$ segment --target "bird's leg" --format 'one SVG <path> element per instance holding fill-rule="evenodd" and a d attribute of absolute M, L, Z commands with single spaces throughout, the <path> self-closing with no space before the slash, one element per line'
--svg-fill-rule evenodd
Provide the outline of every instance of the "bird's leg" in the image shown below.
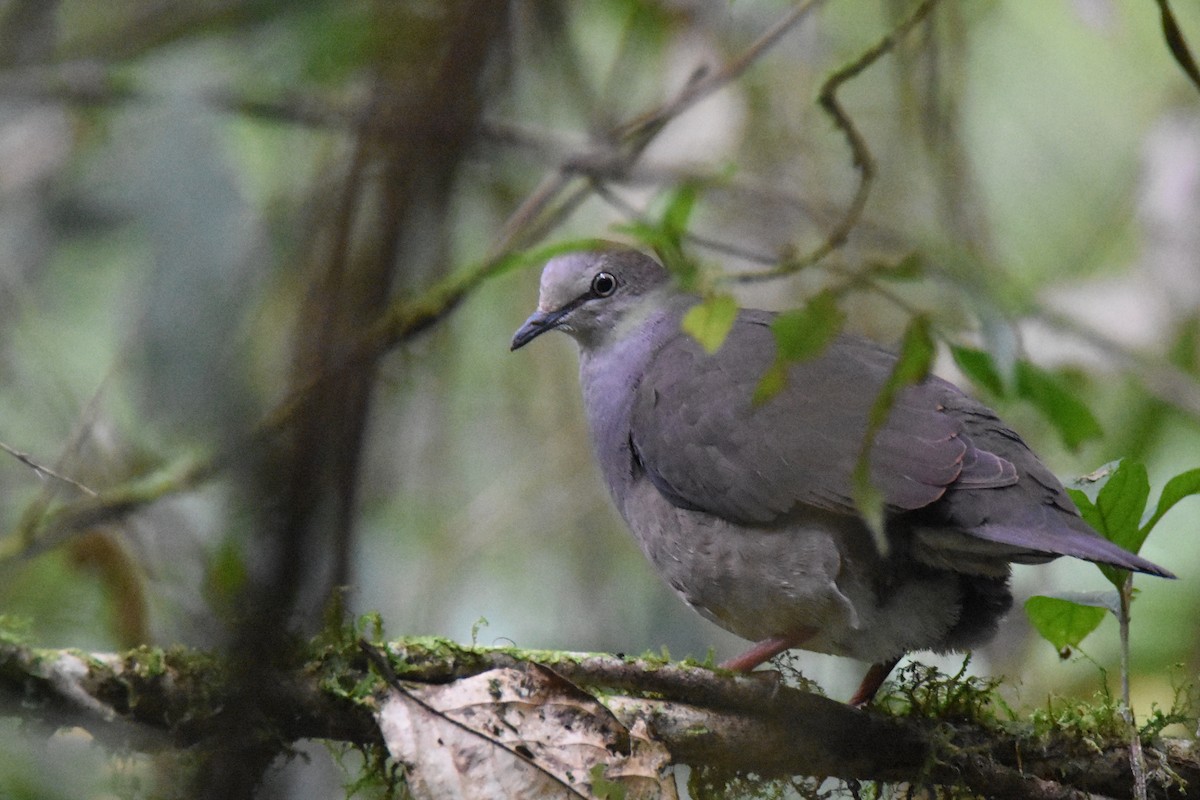
<path fill-rule="evenodd" d="M 808 628 L 803 628 L 790 634 L 773 636 L 759 642 L 741 654 L 720 664 L 718 667 L 738 672 L 748 672 L 786 650 L 797 647 L 816 633 L 816 629 Z"/>
<path fill-rule="evenodd" d="M 856 707 L 863 706 L 871 701 L 884 681 L 900 659 L 898 657 L 887 661 L 874 664 L 870 667 L 857 690 L 848 702 L 849 705 Z"/>

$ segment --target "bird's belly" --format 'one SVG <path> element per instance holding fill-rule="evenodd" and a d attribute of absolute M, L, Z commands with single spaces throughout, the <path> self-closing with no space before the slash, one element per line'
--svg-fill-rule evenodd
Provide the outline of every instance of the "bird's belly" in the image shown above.
<path fill-rule="evenodd" d="M 737 524 L 703 512 L 680 509 L 667 502 L 647 480 L 632 486 L 623 513 L 649 559 L 669 585 L 702 615 L 735 634 L 754 641 L 812 630 L 816 633 L 801 645 L 804 649 L 880 662 L 909 650 L 943 647 L 943 640 L 958 618 L 960 601 L 957 577 L 950 574 L 924 575 L 920 581 L 886 581 L 867 534 L 850 523 L 838 524 L 820 511 L 783 527 L 756 527 Z M 894 587 L 881 596 L 878 587 L 886 582 Z"/>

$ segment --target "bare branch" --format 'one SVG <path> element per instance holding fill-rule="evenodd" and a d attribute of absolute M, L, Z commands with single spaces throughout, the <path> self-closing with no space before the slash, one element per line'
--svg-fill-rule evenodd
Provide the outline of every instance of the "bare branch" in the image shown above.
<path fill-rule="evenodd" d="M 97 492 L 78 481 L 62 474 L 37 462 L 27 453 L 16 450 L 5 443 L 0 442 L 0 448 L 20 462 L 31 468 L 39 478 L 51 478 L 71 486 L 90 496 L 96 496 Z"/>
<path fill-rule="evenodd" d="M 806 0 L 795 6 L 778 20 L 744 51 L 720 69 L 709 73 L 697 73 L 674 98 L 655 109 L 643 114 L 619 127 L 614 131 L 620 139 L 635 142 L 634 153 L 639 154 L 650 141 L 670 121 L 704 98 L 737 79 L 811 12 L 823 4 L 826 0 Z"/>
<path fill-rule="evenodd" d="M 166 496 L 197 487 L 216 473 L 222 462 L 217 459 L 202 457 L 185 457 L 152 473 L 61 506 L 39 519 L 37 530 L 21 531 L 16 535 L 0 541 L 0 562 L 15 557 L 30 557 L 54 548 L 81 530 L 115 521 Z"/>

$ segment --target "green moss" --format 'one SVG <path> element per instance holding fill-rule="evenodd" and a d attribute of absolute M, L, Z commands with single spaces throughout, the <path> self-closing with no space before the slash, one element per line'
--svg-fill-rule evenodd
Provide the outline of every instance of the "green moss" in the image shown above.
<path fill-rule="evenodd" d="M 1015 719 L 1015 712 L 995 693 L 1002 680 L 993 678 L 986 679 L 967 674 L 970 659 L 968 655 L 957 673 L 950 677 L 934 668 L 914 662 L 906 665 L 897 671 L 894 678 L 886 683 L 874 703 L 875 707 L 899 717 L 916 717 L 939 721 L 967 721 L 986 727 L 995 727 L 1001 723 Z"/>
<path fill-rule="evenodd" d="M 1100 752 L 1105 742 L 1128 739 L 1129 729 L 1119 705 L 1106 690 L 1098 693 L 1089 701 L 1071 698 L 1049 697 L 1044 706 L 1032 710 L 1028 719 L 1033 737 L 1038 740 L 1047 741 L 1053 738 L 1062 737 L 1082 743 L 1096 752 Z"/>
<path fill-rule="evenodd" d="M 783 656 L 776 659 L 781 674 L 786 684 L 800 691 L 821 696 L 826 696 L 824 689 L 814 681 L 805 677 L 798 666 L 799 658 L 793 651 L 789 651 Z"/>
<path fill-rule="evenodd" d="M 126 669 L 132 669 L 140 678 L 151 679 L 164 675 L 168 670 L 168 657 L 166 652 L 161 648 L 142 646 L 127 652 L 125 659 Z"/>
<path fill-rule="evenodd" d="M 1200 689 L 1195 682 L 1181 677 L 1188 674 L 1184 663 L 1174 664 L 1171 670 L 1171 681 L 1174 692 L 1171 707 L 1165 710 L 1154 703 L 1140 730 L 1140 734 L 1143 740 L 1150 740 L 1161 735 L 1166 728 L 1173 725 L 1181 726 L 1182 735 L 1195 739 L 1200 728 Z"/>
<path fill-rule="evenodd" d="M 0 614 L 0 644 L 19 646 L 26 644 L 32 638 L 32 620 L 21 616 L 5 614 Z"/>
<path fill-rule="evenodd" d="M 342 597 L 338 593 L 328 606 L 324 629 L 310 642 L 306 670 L 317 678 L 318 684 L 323 691 L 374 713 L 378 707 L 378 697 L 385 684 L 379 675 L 375 674 L 363 649 L 363 642 L 370 643 L 386 656 L 390 656 L 387 645 L 383 643 L 384 626 L 381 614 L 371 612 L 352 619 L 347 615 Z M 385 798 L 389 800 L 403 800 L 410 797 L 405 784 L 402 766 L 392 761 L 383 743 L 353 744 L 332 743 L 327 744 L 334 758 L 342 768 L 347 777 L 345 788 L 347 798 Z M 394 670 L 397 666 L 395 659 L 388 657 L 389 663 Z"/>
<path fill-rule="evenodd" d="M 332 757 L 342 770 L 347 779 L 344 786 L 347 800 L 358 798 L 369 800 L 376 798 L 383 800 L 406 800 L 411 797 L 405 782 L 403 767 L 391 760 L 385 748 L 381 746 L 361 746 L 330 742 L 328 747 Z"/>

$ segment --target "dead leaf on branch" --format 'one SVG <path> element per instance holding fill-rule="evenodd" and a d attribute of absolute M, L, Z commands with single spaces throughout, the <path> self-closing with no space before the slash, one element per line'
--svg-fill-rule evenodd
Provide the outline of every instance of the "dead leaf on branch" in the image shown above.
<path fill-rule="evenodd" d="M 670 755 L 662 744 L 652 739 L 644 721 L 627 730 L 603 704 L 548 668 L 530 664 L 525 669 L 501 668 L 446 684 L 409 684 L 389 690 L 376 717 L 391 756 L 406 767 L 408 787 L 416 798 L 488 798 L 523 797 L 676 800 L 674 780 L 666 771 Z"/>

